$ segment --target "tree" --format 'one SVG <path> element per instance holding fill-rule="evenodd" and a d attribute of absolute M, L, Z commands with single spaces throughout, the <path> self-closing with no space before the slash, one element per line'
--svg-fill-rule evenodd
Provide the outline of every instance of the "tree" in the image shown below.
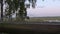
<path fill-rule="evenodd" d="M 25 4 L 26 0 L 19 0 L 21 1 L 20 4 L 20 9 L 19 14 L 23 21 L 23 17 L 25 19 L 24 17 L 28 16 L 27 15 L 27 10 L 26 12 L 27 8 L 31 7 L 30 6 L 30 2 L 31 3 L 33 8 L 35 8 L 36 0 L 28 0 L 29 2 L 29 4 L 26 4 L 26 8 L 24 2 Z M 24 14 L 24 12 L 25 12 L 25 13 Z"/>
<path fill-rule="evenodd" d="M 3 22 L 3 0 L 1 0 L 1 19 Z"/>
<path fill-rule="evenodd" d="M 12 0 L 6 0 L 5 2 L 7 3 L 9 7 L 8 6 L 8 10 L 7 12 L 7 8 L 5 12 L 6 12 L 6 16 L 8 16 L 10 20 L 11 18 L 12 20 L 12 10 L 14 10 L 13 7 L 14 9 L 14 5 Z"/>
<path fill-rule="evenodd" d="M 14 13 L 18 11 L 18 15 L 21 19 L 22 20 L 26 19 L 24 18 L 27 17 L 27 11 L 26 11 L 29 6 L 30 8 L 30 4 L 26 4 L 25 5 L 26 0 L 10 0 L 6 0 L 6 1 L 9 6 L 9 10 L 8 10 L 6 15 L 10 17 L 11 17 L 11 14 Z M 36 0 L 28 0 L 26 1 L 30 1 L 28 2 L 31 3 L 33 8 L 35 8 Z M 18 10 L 19 7 L 19 12 Z M 26 7 L 25 8 L 25 6 L 26 6 Z M 13 11 L 13 12 L 12 13 L 12 11 Z"/>

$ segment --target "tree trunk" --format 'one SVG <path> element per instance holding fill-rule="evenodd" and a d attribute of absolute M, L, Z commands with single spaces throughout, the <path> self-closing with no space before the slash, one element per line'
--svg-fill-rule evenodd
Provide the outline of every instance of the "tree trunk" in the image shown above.
<path fill-rule="evenodd" d="M 1 0 L 1 21 L 3 21 L 3 0 Z"/>

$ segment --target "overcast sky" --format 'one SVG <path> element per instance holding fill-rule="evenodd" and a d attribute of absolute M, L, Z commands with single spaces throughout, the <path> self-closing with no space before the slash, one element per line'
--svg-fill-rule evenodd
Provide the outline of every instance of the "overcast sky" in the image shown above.
<path fill-rule="evenodd" d="M 41 0 L 37 0 L 36 6 L 37 7 L 33 9 L 33 8 L 28 9 L 27 12 L 27 16 L 32 17 L 44 17 L 51 16 L 49 17 L 54 16 L 60 16 L 60 0 L 47 0 L 43 1 Z"/>
<path fill-rule="evenodd" d="M 27 10 L 29 12 L 27 13 L 29 17 L 40 17 L 53 16 L 60 16 L 60 0 L 47 0 L 43 1 L 41 0 L 37 0 L 36 7 L 35 9 L 31 8 Z"/>

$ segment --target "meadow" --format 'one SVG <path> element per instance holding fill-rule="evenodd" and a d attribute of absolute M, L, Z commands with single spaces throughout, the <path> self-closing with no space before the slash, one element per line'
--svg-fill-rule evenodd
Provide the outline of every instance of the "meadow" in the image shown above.
<path fill-rule="evenodd" d="M 49 20 L 55 20 L 60 21 L 60 17 L 29 17 L 29 19 L 26 18 L 24 22 L 45 22 Z M 12 18 L 12 21 L 15 22 L 21 22 L 20 18 Z M 4 19 L 4 22 L 11 21 L 8 19 Z"/>
<path fill-rule="evenodd" d="M 43 22 L 47 20 L 59 20 L 60 22 L 60 17 L 32 17 L 26 21 L 33 22 Z"/>

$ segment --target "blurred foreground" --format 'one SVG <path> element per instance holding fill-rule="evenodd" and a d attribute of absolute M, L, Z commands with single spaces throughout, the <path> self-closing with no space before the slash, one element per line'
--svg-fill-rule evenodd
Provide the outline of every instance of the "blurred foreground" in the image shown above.
<path fill-rule="evenodd" d="M 60 34 L 60 21 L 59 23 L 60 18 L 55 18 L 51 17 L 53 18 L 49 18 L 43 17 L 45 18 L 42 17 L 40 18 L 31 18 L 27 19 L 24 21 L 17 21 L 19 20 L 15 21 L 16 20 L 12 21 L 6 21 L 0 22 L 0 33 L 15 34 L 26 34 L 24 33 L 29 34 Z M 56 21 L 55 22 L 55 20 L 56 20 Z"/>

